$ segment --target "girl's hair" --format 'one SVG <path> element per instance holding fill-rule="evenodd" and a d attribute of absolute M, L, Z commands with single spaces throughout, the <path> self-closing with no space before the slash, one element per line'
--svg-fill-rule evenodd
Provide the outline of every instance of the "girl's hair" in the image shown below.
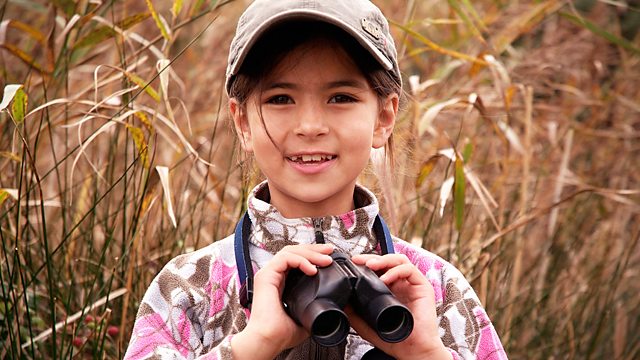
<path fill-rule="evenodd" d="M 377 96 L 380 110 L 387 96 L 395 93 L 402 97 L 401 81 L 389 71 L 387 71 L 350 35 L 336 26 L 324 22 L 314 21 L 290 21 L 274 27 L 260 38 L 256 44 L 251 49 L 229 89 L 229 96 L 236 99 L 241 107 L 245 107 L 251 95 L 255 92 L 259 95 L 264 91 L 264 81 L 283 59 L 287 54 L 303 45 L 311 44 L 322 39 L 327 39 L 338 45 L 352 60 L 362 73 Z M 385 152 L 393 164 L 393 138 L 390 136 L 385 147 Z"/>

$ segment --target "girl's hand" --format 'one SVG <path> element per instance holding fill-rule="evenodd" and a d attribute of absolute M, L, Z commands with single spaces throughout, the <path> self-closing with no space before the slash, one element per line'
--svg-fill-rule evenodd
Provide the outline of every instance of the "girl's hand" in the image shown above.
<path fill-rule="evenodd" d="M 311 276 L 317 274 L 317 267 L 327 266 L 333 261 L 329 255 L 333 250 L 333 246 L 328 244 L 310 244 L 304 245 L 286 246 L 280 251 L 261 269 L 254 275 L 254 289 L 251 313 L 246 328 L 232 338 L 231 345 L 234 359 L 272 359 L 284 350 L 296 346 L 310 336 L 306 330 L 294 322 L 285 312 L 282 304 L 281 297 L 284 286 L 286 275 L 289 269 L 297 268 L 307 275 Z"/>
<path fill-rule="evenodd" d="M 410 336 L 402 342 L 396 343 L 388 343 L 383 341 L 349 306 L 346 311 L 352 326 L 360 336 L 381 350 L 397 359 L 451 359 L 451 355 L 444 346 L 439 336 L 438 323 L 436 312 L 434 291 L 431 284 L 426 278 L 408 259 L 404 254 L 389 254 L 384 256 L 374 255 L 356 255 L 351 259 L 355 264 L 364 265 L 378 273 L 384 273 L 379 277 L 388 287 L 397 299 L 410 309 L 414 319 L 414 327 Z"/>

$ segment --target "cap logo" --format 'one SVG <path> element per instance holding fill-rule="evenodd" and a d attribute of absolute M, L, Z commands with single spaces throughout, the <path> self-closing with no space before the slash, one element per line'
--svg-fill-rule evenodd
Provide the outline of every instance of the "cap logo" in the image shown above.
<path fill-rule="evenodd" d="M 373 22 L 365 18 L 361 18 L 361 25 L 363 29 L 377 40 L 379 40 L 382 36 L 382 32 L 379 26 Z"/>

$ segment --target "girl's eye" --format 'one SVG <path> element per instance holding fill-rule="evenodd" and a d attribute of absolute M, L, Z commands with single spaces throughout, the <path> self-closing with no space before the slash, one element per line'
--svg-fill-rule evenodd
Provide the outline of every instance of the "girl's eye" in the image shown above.
<path fill-rule="evenodd" d="M 358 101 L 353 97 L 348 95 L 343 94 L 339 94 L 332 97 L 331 98 L 329 101 L 329 103 L 349 103 Z"/>
<path fill-rule="evenodd" d="M 280 105 L 287 104 L 291 104 L 294 102 L 293 101 L 289 96 L 285 95 L 276 95 L 267 99 L 267 103 L 272 104 Z"/>

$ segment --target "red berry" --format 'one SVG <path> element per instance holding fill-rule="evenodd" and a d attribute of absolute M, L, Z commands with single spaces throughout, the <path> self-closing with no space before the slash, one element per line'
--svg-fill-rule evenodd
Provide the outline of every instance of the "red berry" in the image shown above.
<path fill-rule="evenodd" d="M 79 337 L 74 337 L 72 341 L 73 346 L 77 347 L 77 348 L 81 347 L 84 343 L 84 339 L 83 339 Z"/>
<path fill-rule="evenodd" d="M 95 319 L 92 315 L 88 314 L 88 316 L 87 314 L 84 320 L 85 323 L 91 323 L 95 321 Z"/>
<path fill-rule="evenodd" d="M 116 326 L 111 325 L 113 326 L 108 326 L 107 331 L 107 333 L 110 337 L 115 338 L 118 336 L 119 332 L 119 328 Z"/>

